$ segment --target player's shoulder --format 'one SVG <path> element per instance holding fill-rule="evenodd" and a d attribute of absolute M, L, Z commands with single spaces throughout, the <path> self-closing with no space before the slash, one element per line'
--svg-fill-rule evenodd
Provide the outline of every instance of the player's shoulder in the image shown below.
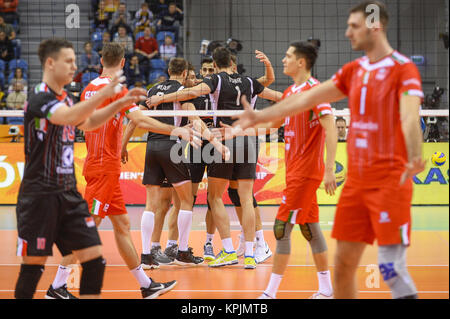
<path fill-rule="evenodd" d="M 31 93 L 29 98 L 29 102 L 37 103 L 42 102 L 44 102 L 49 99 L 56 99 L 55 95 L 49 88 L 46 84 L 42 82 L 41 84 L 36 85 Z"/>
<path fill-rule="evenodd" d="M 320 81 L 313 77 L 311 77 L 307 80 L 307 84 L 308 83 L 310 87 L 312 87 L 316 86 L 320 84 Z"/>
<path fill-rule="evenodd" d="M 396 65 L 414 65 L 414 64 L 411 59 L 402 54 L 397 51 L 394 51 L 391 56 L 392 59 Z"/>

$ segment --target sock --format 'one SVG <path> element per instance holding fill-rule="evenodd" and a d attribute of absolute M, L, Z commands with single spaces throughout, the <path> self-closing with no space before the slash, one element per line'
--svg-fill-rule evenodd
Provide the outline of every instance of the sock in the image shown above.
<path fill-rule="evenodd" d="M 259 246 L 264 246 L 264 242 L 265 242 L 264 238 L 264 234 L 262 229 L 260 230 L 255 232 L 256 238 L 256 244 Z"/>
<path fill-rule="evenodd" d="M 149 287 L 151 283 L 151 279 L 147 276 L 143 269 L 141 265 L 140 264 L 137 268 L 130 270 L 133 275 L 139 283 L 140 285 L 140 287 L 148 288 Z"/>
<path fill-rule="evenodd" d="M 169 247 L 177 245 L 177 240 L 170 240 L 170 239 L 167 241 L 166 248 Z"/>
<path fill-rule="evenodd" d="M 182 251 L 187 251 L 188 249 L 188 242 L 192 221 L 192 211 L 181 210 L 179 211 L 178 220 L 179 242 L 179 250 Z"/>
<path fill-rule="evenodd" d="M 150 211 L 144 211 L 141 220 L 141 231 L 142 249 L 142 253 L 145 254 L 150 254 L 151 248 L 150 246 L 152 233 L 153 233 L 154 225 L 154 213 Z"/>
<path fill-rule="evenodd" d="M 32 299 L 36 289 L 38 283 L 41 277 L 44 270 L 44 265 L 33 265 L 21 264 L 20 272 L 15 288 L 15 293 L 14 295 L 16 299 Z"/>
<path fill-rule="evenodd" d="M 52 284 L 53 289 L 57 289 L 63 286 L 67 283 L 67 280 L 70 275 L 72 270 L 71 268 L 60 265 L 59 266 L 57 272 L 57 273 Z"/>
<path fill-rule="evenodd" d="M 212 245 L 212 242 L 214 234 L 211 234 L 207 233 L 206 236 L 206 243 L 211 243 Z"/>
<path fill-rule="evenodd" d="M 222 239 L 222 243 L 223 247 L 227 253 L 234 252 L 234 249 L 231 238 L 224 238 L 226 239 Z"/>
<path fill-rule="evenodd" d="M 276 298 L 276 294 L 280 284 L 283 277 L 283 276 L 278 274 L 272 273 L 270 279 L 269 283 L 265 291 L 264 290 L 265 293 L 273 298 Z"/>
<path fill-rule="evenodd" d="M 333 291 L 331 281 L 330 271 L 328 270 L 329 271 L 317 272 L 317 273 L 319 284 L 319 292 L 324 295 L 329 296 L 333 294 Z"/>
<path fill-rule="evenodd" d="M 253 249 L 254 247 L 254 242 L 252 241 L 246 241 L 245 244 L 245 256 L 248 257 L 253 257 L 254 255 Z"/>
<path fill-rule="evenodd" d="M 151 242 L 151 248 L 153 249 L 155 247 L 160 247 L 161 246 L 159 242 Z"/>

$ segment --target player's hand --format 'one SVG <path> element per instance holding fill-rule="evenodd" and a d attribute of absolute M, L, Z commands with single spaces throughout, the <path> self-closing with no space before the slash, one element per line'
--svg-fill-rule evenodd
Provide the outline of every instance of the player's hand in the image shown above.
<path fill-rule="evenodd" d="M 424 159 L 423 161 L 421 157 L 417 157 L 405 165 L 405 170 L 400 179 L 400 185 L 402 185 L 410 178 L 411 178 L 424 170 L 425 168 L 426 161 Z"/>
<path fill-rule="evenodd" d="M 334 173 L 333 170 L 325 170 L 324 176 L 323 180 L 326 193 L 331 196 L 333 196 L 337 187 L 336 178 Z"/>
<path fill-rule="evenodd" d="M 229 148 L 221 143 L 218 143 L 221 145 L 218 148 L 222 155 L 222 158 L 226 161 L 228 161 L 230 158 L 231 154 Z"/>
<path fill-rule="evenodd" d="M 202 144 L 201 133 L 199 132 L 193 128 L 193 124 L 188 124 L 188 125 L 181 127 L 176 128 L 173 132 L 172 135 L 178 136 L 179 137 L 184 140 L 189 142 L 194 148 L 198 149 Z"/>
<path fill-rule="evenodd" d="M 128 153 L 126 149 L 122 148 L 121 153 L 121 161 L 124 165 L 125 164 L 128 162 Z"/>
<path fill-rule="evenodd" d="M 255 50 L 255 55 L 256 53 L 255 57 L 261 62 L 265 64 L 266 65 L 271 65 L 271 63 L 267 56 L 261 51 L 257 50 Z"/>
<path fill-rule="evenodd" d="M 152 96 L 146 100 L 146 105 L 151 108 L 152 107 L 154 107 L 158 105 L 162 102 L 163 97 L 162 96 L 154 95 Z"/>

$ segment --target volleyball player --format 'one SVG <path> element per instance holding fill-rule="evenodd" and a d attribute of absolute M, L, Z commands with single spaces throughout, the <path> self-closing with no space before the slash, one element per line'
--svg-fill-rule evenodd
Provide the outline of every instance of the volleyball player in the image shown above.
<path fill-rule="evenodd" d="M 384 4 L 376 1 L 368 1 L 351 8 L 347 23 L 346 35 L 350 40 L 353 51 L 365 51 L 365 56 L 344 65 L 331 79 L 298 96 L 292 95 L 281 102 L 258 113 L 249 110 L 241 115 L 235 125 L 244 129 L 259 123 L 277 120 L 311 109 L 314 105 L 341 100 L 348 96 L 351 119 L 347 142 L 348 162 L 348 176 L 338 203 L 331 236 L 338 241 L 335 259 L 334 298 L 357 298 L 357 291 L 355 274 L 365 247 L 376 239 L 378 243 L 378 259 L 380 271 L 394 298 L 417 298 L 417 291 L 406 265 L 406 250 L 410 243 L 412 186 L 411 178 L 425 169 L 425 163 L 422 159 L 422 139 L 419 110 L 423 96 L 420 73 L 412 61 L 392 48 L 387 40 L 388 13 Z"/>
<path fill-rule="evenodd" d="M 130 92 L 101 110 L 95 111 L 96 107 L 115 94 L 115 88 L 119 82 L 118 76 L 113 76 L 112 80 L 90 100 L 74 104 L 73 99 L 63 87 L 71 82 L 76 70 L 76 58 L 72 43 L 62 39 L 49 39 L 41 42 L 38 51 L 39 58 L 43 69 L 43 79 L 31 94 L 24 114 L 25 140 L 25 165 L 24 174 L 20 187 L 16 212 L 18 233 L 17 255 L 23 259 L 15 289 L 15 299 L 32 299 L 37 285 L 43 272 L 47 257 L 52 255 L 52 248 L 55 243 L 63 256 L 74 253 L 80 262 L 83 269 L 80 284 L 80 298 L 96 298 L 100 296 L 106 262 L 103 258 L 100 239 L 94 222 L 88 211 L 88 206 L 77 190 L 74 172 L 73 151 L 73 144 L 75 136 L 75 127 L 85 130 L 91 130 L 101 125 L 124 107 L 139 100 L 143 90 L 137 89 Z M 66 287 L 63 285 L 52 291 L 62 294 L 62 298 L 67 299 L 71 297 L 67 292 Z"/>

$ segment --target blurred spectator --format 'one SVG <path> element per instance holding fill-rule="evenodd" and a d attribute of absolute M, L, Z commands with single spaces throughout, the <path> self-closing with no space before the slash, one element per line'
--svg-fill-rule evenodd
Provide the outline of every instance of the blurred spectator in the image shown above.
<path fill-rule="evenodd" d="M 127 33 L 133 33 L 133 31 L 130 26 L 130 25 L 132 21 L 130 13 L 127 10 L 125 2 L 121 2 L 119 6 L 117 11 L 113 14 L 111 21 L 113 25 L 111 28 L 111 33 L 114 34 L 119 31 L 118 30 L 119 26 L 123 26 L 127 29 Z"/>
<path fill-rule="evenodd" d="M 101 51 L 103 47 L 104 44 L 111 42 L 111 36 L 109 32 L 107 31 L 105 31 L 102 36 L 102 44 L 100 48 L 99 46 L 98 52 L 101 56 Z"/>
<path fill-rule="evenodd" d="M 0 14 L 8 24 L 15 25 L 19 26 L 18 25 L 19 19 L 18 13 L 17 15 L 18 0 L 0 0 Z"/>
<path fill-rule="evenodd" d="M 109 14 L 105 11 L 105 0 L 100 0 L 98 4 L 98 9 L 95 14 L 94 19 L 94 25 L 96 29 L 108 30 L 109 26 L 109 22 L 110 18 Z"/>
<path fill-rule="evenodd" d="M 121 26 L 120 26 L 118 30 L 118 34 L 115 35 L 113 42 L 115 42 L 119 43 L 124 47 L 125 51 L 125 57 L 128 58 L 133 52 L 133 44 L 134 44 L 133 40 L 131 36 L 127 34 L 127 31 L 125 27 Z"/>
<path fill-rule="evenodd" d="M 177 7 L 175 3 L 169 3 L 168 9 L 160 13 L 158 22 L 157 23 L 157 32 L 164 31 L 170 31 L 174 33 L 175 37 L 174 42 L 177 43 L 178 41 L 179 25 L 176 24 L 177 20 L 181 25 L 183 21 L 183 14 L 182 10 Z"/>
<path fill-rule="evenodd" d="M 118 8 L 120 1 L 121 0 L 105 0 L 105 10 L 110 16 L 114 13 L 115 13 Z"/>
<path fill-rule="evenodd" d="M 139 59 L 137 55 L 133 55 L 130 60 L 130 61 L 129 65 L 125 67 L 125 75 L 127 79 L 127 84 L 128 88 L 134 87 L 136 82 L 146 82 L 144 78 L 144 75 L 139 64 Z"/>
<path fill-rule="evenodd" d="M 336 122 L 336 126 L 338 138 L 338 142 L 345 142 L 346 140 L 347 133 L 346 128 L 346 120 L 342 117 L 337 117 Z"/>
<path fill-rule="evenodd" d="M 16 81 L 13 85 L 13 92 L 11 92 L 8 96 L 6 100 L 7 108 L 13 110 L 19 110 L 23 109 L 27 98 L 27 96 L 23 91 L 23 87 L 22 83 Z"/>
<path fill-rule="evenodd" d="M 149 89 L 154 86 L 158 84 L 159 83 L 166 81 L 169 78 L 165 75 L 160 75 L 154 82 L 147 86 L 147 89 Z"/>
<path fill-rule="evenodd" d="M 144 73 L 145 79 L 147 79 L 150 71 L 150 59 L 154 58 L 158 53 L 158 44 L 155 38 L 152 36 L 150 27 L 145 27 L 144 32 L 144 36 L 139 38 L 135 44 L 135 53 L 138 55 L 139 61 Z"/>
<path fill-rule="evenodd" d="M 9 61 L 14 58 L 14 51 L 12 43 L 7 37 L 4 31 L 0 31 L 0 59 L 4 60 L 5 61 Z"/>
<path fill-rule="evenodd" d="M 80 70 L 83 73 L 87 71 L 91 72 L 95 72 L 99 73 L 101 68 L 100 57 L 98 53 L 92 49 L 92 45 L 91 42 L 86 42 L 84 46 L 84 53 L 81 55 Z"/>
<path fill-rule="evenodd" d="M 19 82 L 23 85 L 23 91 L 26 95 L 27 91 L 27 85 L 28 85 L 27 81 L 23 76 L 23 70 L 20 68 L 16 68 L 14 71 L 14 75 L 12 79 L 9 81 L 9 85 L 8 92 L 10 93 L 14 90 L 13 85 L 14 83 Z"/>
<path fill-rule="evenodd" d="M 168 35 L 165 38 L 164 44 L 160 46 L 159 50 L 161 58 L 162 59 L 167 63 L 169 62 L 171 58 L 176 57 L 177 53 L 177 49 L 175 45 L 173 44 L 172 37 Z"/>
<path fill-rule="evenodd" d="M 150 8 L 155 15 L 155 16 L 159 16 L 163 11 L 167 11 L 168 10 L 168 6 L 165 0 L 153 0 L 154 3 L 150 5 Z"/>
<path fill-rule="evenodd" d="M 135 24 L 135 35 L 140 32 L 144 31 L 145 27 L 150 26 L 151 26 L 153 19 L 153 14 L 149 9 L 148 4 L 144 2 L 144 3 L 141 4 L 141 9 L 140 9 L 136 12 L 135 19 L 136 23 Z"/>
<path fill-rule="evenodd" d="M 13 56 L 16 58 L 20 58 L 20 48 L 21 44 L 20 39 L 16 39 L 16 34 L 11 24 L 5 23 L 4 17 L 0 16 L 0 32 L 3 31 L 11 42 L 13 46 Z"/>

